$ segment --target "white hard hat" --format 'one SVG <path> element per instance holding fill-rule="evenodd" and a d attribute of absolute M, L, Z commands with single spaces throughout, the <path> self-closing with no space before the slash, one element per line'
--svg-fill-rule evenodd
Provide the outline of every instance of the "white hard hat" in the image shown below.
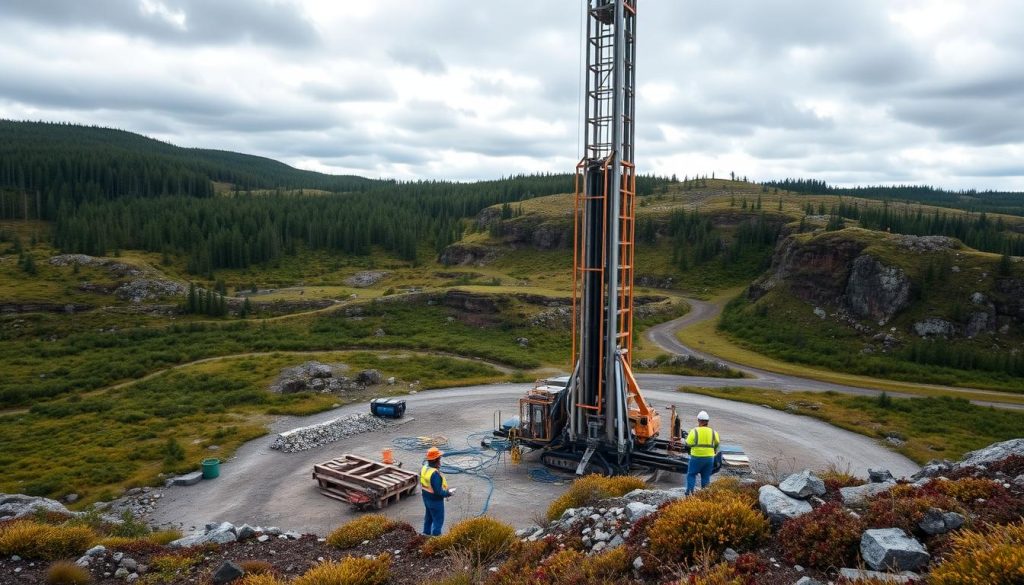
<path fill-rule="evenodd" d="M 710 419 L 709 415 L 705 410 L 704 412 L 703 410 L 698 413 L 697 418 L 700 421 L 709 421 Z"/>

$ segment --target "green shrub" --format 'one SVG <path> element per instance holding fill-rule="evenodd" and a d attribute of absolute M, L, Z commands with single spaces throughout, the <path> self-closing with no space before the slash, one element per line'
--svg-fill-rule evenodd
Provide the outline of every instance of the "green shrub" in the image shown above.
<path fill-rule="evenodd" d="M 269 574 L 245 574 L 240 580 L 235 582 L 235 585 L 284 585 L 286 584 L 273 575 Z"/>
<path fill-rule="evenodd" d="M 573 482 L 569 489 L 551 503 L 547 511 L 547 519 L 553 521 L 561 517 L 565 510 L 572 508 L 577 508 L 604 499 L 622 496 L 635 489 L 641 489 L 647 486 L 644 481 L 636 477 L 628 476 L 607 477 L 595 474 L 583 477 Z"/>
<path fill-rule="evenodd" d="M 829 503 L 799 517 L 788 520 L 782 525 L 777 538 L 787 562 L 826 570 L 831 568 L 849 566 L 856 560 L 859 543 L 866 524 L 861 520 L 849 514 L 839 504 Z"/>
<path fill-rule="evenodd" d="M 18 555 L 25 558 L 47 560 L 56 560 L 80 555 L 97 539 L 97 535 L 88 527 L 67 525 L 61 526 L 48 525 L 26 520 L 19 520 L 0 526 L 0 555 Z"/>
<path fill-rule="evenodd" d="M 85 568 L 77 565 L 69 561 L 57 561 L 46 570 L 45 581 L 47 585 L 85 585 L 91 582 L 92 578 L 90 572 Z"/>
<path fill-rule="evenodd" d="M 375 558 L 349 557 L 337 562 L 326 562 L 315 566 L 302 575 L 292 581 L 292 585 L 384 585 L 391 577 L 390 565 L 391 557 L 385 554 Z"/>
<path fill-rule="evenodd" d="M 1024 522 L 996 527 L 986 533 L 966 531 L 953 535 L 953 552 L 945 560 L 932 570 L 929 582 L 935 585 L 1012 585 L 1024 582 Z"/>
<path fill-rule="evenodd" d="M 713 496 L 691 497 L 671 503 L 661 510 L 656 519 L 649 527 L 648 532 L 652 554 L 667 562 L 691 562 L 698 553 L 706 551 L 717 554 L 727 548 L 744 549 L 755 545 L 767 536 L 769 529 L 768 521 L 759 511 L 755 511 L 743 496 L 721 493 Z"/>
<path fill-rule="evenodd" d="M 447 534 L 430 539 L 423 546 L 423 554 L 432 555 L 448 551 L 456 551 L 469 553 L 481 563 L 499 554 L 516 541 L 514 528 L 491 517 L 484 516 L 461 521 L 454 525 Z"/>
<path fill-rule="evenodd" d="M 373 540 L 389 532 L 397 527 L 398 523 L 382 515 L 372 514 L 360 517 L 346 523 L 336 529 L 329 534 L 326 540 L 328 544 L 340 549 L 346 549 L 354 547 L 367 540 Z"/>

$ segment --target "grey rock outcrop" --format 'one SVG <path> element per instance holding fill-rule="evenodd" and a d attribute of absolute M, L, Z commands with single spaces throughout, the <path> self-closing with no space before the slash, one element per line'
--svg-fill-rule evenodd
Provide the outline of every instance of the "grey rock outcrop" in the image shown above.
<path fill-rule="evenodd" d="M 897 483 L 890 481 L 880 483 L 870 483 L 859 486 L 840 488 L 840 495 L 844 505 L 857 507 L 865 505 L 869 498 L 885 492 L 892 488 Z"/>
<path fill-rule="evenodd" d="M 981 334 L 993 331 L 995 322 L 994 317 L 987 312 L 978 311 L 971 314 L 964 330 L 966 337 L 973 338 Z"/>
<path fill-rule="evenodd" d="M 886 266 L 870 255 L 863 255 L 856 258 L 851 267 L 844 298 L 847 306 L 853 315 L 862 318 L 869 318 L 882 324 L 888 322 L 894 315 L 908 306 L 910 301 L 910 280 L 901 268 Z"/>
<path fill-rule="evenodd" d="M 931 317 L 915 323 L 913 325 L 914 332 L 921 337 L 939 337 L 946 338 L 954 336 L 956 332 L 956 328 L 954 324 L 941 318 Z"/>
<path fill-rule="evenodd" d="M 779 526 L 786 520 L 798 517 L 812 511 L 811 505 L 805 501 L 793 498 L 785 494 L 777 487 L 770 485 L 760 487 L 758 500 L 761 509 L 769 519 L 774 526 Z"/>
<path fill-rule="evenodd" d="M 58 501 L 42 497 L 30 496 L 19 494 L 8 494 L 0 493 L 0 520 L 10 520 L 17 519 L 32 515 L 39 511 L 49 512 L 71 516 L 79 515 L 71 511 Z"/>
<path fill-rule="evenodd" d="M 806 499 L 813 495 L 820 496 L 825 495 L 826 491 L 824 482 L 819 478 L 810 472 L 811 471 L 806 469 L 801 472 L 787 476 L 778 486 L 779 490 L 788 496 L 800 499 Z"/>
<path fill-rule="evenodd" d="M 373 286 L 391 274 L 387 271 L 360 271 L 344 280 L 347 285 L 359 288 Z"/>
<path fill-rule="evenodd" d="M 378 385 L 383 383 L 384 379 L 380 372 L 375 369 L 368 369 L 360 372 L 356 378 L 356 382 L 363 385 L 368 386 Z"/>
<path fill-rule="evenodd" d="M 1006 458 L 1012 455 L 1024 456 L 1024 438 L 1019 438 L 993 444 L 985 448 L 966 453 L 961 461 L 954 466 L 958 468 L 986 465 Z"/>
<path fill-rule="evenodd" d="M 869 529 L 862 536 L 860 548 L 862 558 L 870 567 L 876 570 L 894 570 L 901 571 L 908 570 L 913 571 L 927 564 L 930 560 L 930 556 L 922 544 L 897 527 L 886 529 Z"/>

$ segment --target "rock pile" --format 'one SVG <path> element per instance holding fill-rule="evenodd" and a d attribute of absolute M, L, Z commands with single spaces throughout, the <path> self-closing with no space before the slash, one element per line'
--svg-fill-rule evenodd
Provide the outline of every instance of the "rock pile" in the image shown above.
<path fill-rule="evenodd" d="M 315 425 L 293 429 L 279 434 L 272 444 L 270 448 L 289 453 L 304 451 L 335 442 L 342 439 L 362 433 L 376 431 L 384 428 L 389 425 L 385 420 L 368 414 L 358 414 L 338 418 Z"/>
<path fill-rule="evenodd" d="M 373 286 L 391 274 L 387 271 L 361 271 L 348 278 L 344 281 L 347 285 L 359 288 Z"/>
<path fill-rule="evenodd" d="M 51 257 L 49 263 L 55 266 L 68 266 L 73 265 L 105 268 L 116 277 L 129 279 L 118 286 L 113 292 L 116 297 L 137 304 L 145 301 L 185 295 L 188 288 L 180 282 L 159 278 L 146 269 L 109 259 L 90 256 L 82 254 L 64 254 Z M 84 283 L 79 287 L 85 290 L 94 290 L 109 293 L 109 289 L 104 290 L 89 283 Z"/>
<path fill-rule="evenodd" d="M 270 388 L 273 392 L 286 393 L 309 391 L 325 393 L 356 391 L 384 383 L 385 378 L 378 370 L 372 369 L 363 370 L 353 378 L 337 374 L 348 370 L 348 366 L 341 364 L 324 364 L 317 361 L 310 361 L 298 366 L 284 369 Z"/>

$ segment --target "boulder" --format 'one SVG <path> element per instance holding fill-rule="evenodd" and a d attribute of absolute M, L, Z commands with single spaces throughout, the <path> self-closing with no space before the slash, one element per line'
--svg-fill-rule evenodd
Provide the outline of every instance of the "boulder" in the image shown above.
<path fill-rule="evenodd" d="M 635 522 L 641 518 L 645 517 L 657 511 L 656 507 L 652 505 L 639 502 L 630 502 L 625 507 L 625 512 L 626 516 L 630 522 Z"/>
<path fill-rule="evenodd" d="M 70 516 L 78 515 L 70 511 L 60 502 L 47 498 L 15 494 L 6 494 L 0 493 L 0 520 L 8 520 L 17 519 L 34 514 L 38 511 L 50 512 Z"/>
<path fill-rule="evenodd" d="M 229 560 L 222 563 L 218 569 L 213 573 L 212 580 L 213 585 L 224 585 L 237 580 L 243 577 L 244 573 L 242 568 L 232 561 Z"/>
<path fill-rule="evenodd" d="M 869 498 L 885 492 L 892 488 L 896 482 L 889 481 L 881 483 L 870 483 L 859 486 L 840 488 L 840 495 L 844 504 L 848 506 L 864 506 Z"/>
<path fill-rule="evenodd" d="M 176 548 L 188 548 L 206 543 L 207 541 L 205 532 L 195 532 L 173 541 L 168 544 L 169 547 Z"/>
<path fill-rule="evenodd" d="M 881 470 L 872 469 L 868 468 L 869 479 L 871 483 L 882 483 L 895 481 L 895 479 L 891 472 L 887 469 Z"/>
<path fill-rule="evenodd" d="M 242 526 L 236 528 L 237 540 L 243 540 L 251 538 L 255 536 L 256 532 L 255 528 L 247 524 L 243 524 Z"/>
<path fill-rule="evenodd" d="M 362 370 L 357 376 L 355 380 L 359 383 L 368 386 L 378 385 L 382 383 L 384 379 L 380 372 L 375 369 Z"/>
<path fill-rule="evenodd" d="M 899 571 L 910 570 L 915 570 L 927 564 L 930 560 L 930 556 L 922 544 L 897 527 L 886 529 L 868 529 L 862 536 L 860 548 L 862 559 L 874 570 L 885 570 L 890 569 Z"/>
<path fill-rule="evenodd" d="M 919 581 L 920 577 L 918 574 L 908 571 L 898 574 L 851 568 L 841 568 L 838 575 L 847 583 L 858 583 L 862 582 L 873 583 L 892 583 L 896 584 L 915 583 Z"/>
<path fill-rule="evenodd" d="M 765 485 L 759 489 L 759 504 L 762 511 L 766 514 L 773 525 L 779 527 L 785 520 L 795 518 L 812 511 L 811 505 L 804 501 L 790 497 L 773 485 Z"/>
<path fill-rule="evenodd" d="M 964 455 L 963 459 L 955 467 L 963 467 L 987 465 L 994 462 L 999 461 L 1013 455 L 1024 456 L 1024 438 L 1019 438 L 993 444 L 982 449 L 970 452 Z"/>
<path fill-rule="evenodd" d="M 930 508 L 924 516 L 919 525 L 922 531 L 929 535 L 943 534 L 958 529 L 964 524 L 965 520 L 964 516 L 955 512 L 945 512 L 937 508 Z"/>
<path fill-rule="evenodd" d="M 303 379 L 290 379 L 281 383 L 280 388 L 282 393 L 294 393 L 304 391 L 307 387 L 307 382 Z"/>
<path fill-rule="evenodd" d="M 790 475 L 783 480 L 779 485 L 779 490 L 788 496 L 800 499 L 806 499 L 812 495 L 823 496 L 826 492 L 824 482 L 819 478 L 806 469 L 801 472 Z"/>
<path fill-rule="evenodd" d="M 979 311 L 971 314 L 965 329 L 965 335 L 969 338 L 973 338 L 983 333 L 994 330 L 994 317 L 987 312 Z"/>

